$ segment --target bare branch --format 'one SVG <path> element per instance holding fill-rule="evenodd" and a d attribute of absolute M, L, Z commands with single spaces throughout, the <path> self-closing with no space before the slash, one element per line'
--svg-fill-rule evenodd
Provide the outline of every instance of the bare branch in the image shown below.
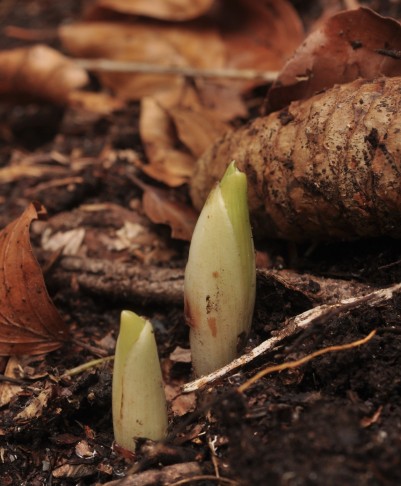
<path fill-rule="evenodd" d="M 174 76 L 179 75 L 194 78 L 209 78 L 230 79 L 252 81 L 258 80 L 268 82 L 274 82 L 278 75 L 278 71 L 258 71 L 250 69 L 235 69 L 231 68 L 211 69 L 199 69 L 186 66 L 167 66 L 129 61 L 120 61 L 105 59 L 73 59 L 81 67 L 88 70 L 137 74 L 169 75 Z"/>

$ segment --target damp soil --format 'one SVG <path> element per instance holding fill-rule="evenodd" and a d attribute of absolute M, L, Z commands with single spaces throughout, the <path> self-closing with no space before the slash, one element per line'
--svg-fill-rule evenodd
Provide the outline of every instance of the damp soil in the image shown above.
<path fill-rule="evenodd" d="M 192 379 L 190 362 L 175 356 L 178 348 L 188 349 L 188 330 L 184 324 L 183 304 L 175 297 L 124 291 L 107 293 L 107 286 L 84 285 L 78 270 L 69 274 L 61 268 L 59 255 L 43 248 L 45 225 L 32 226 L 32 244 L 44 271 L 48 290 L 62 316 L 71 329 L 72 340 L 46 356 L 20 358 L 16 383 L 1 379 L 2 393 L 9 393 L 11 398 L 0 410 L 0 485 L 188 484 L 209 485 L 217 484 L 286 486 L 333 485 L 401 485 L 401 295 L 379 306 L 364 305 L 332 315 L 283 340 L 280 345 L 187 399 L 171 400 L 169 437 L 161 444 L 140 441 L 136 455 L 129 454 L 113 442 L 111 407 L 112 362 L 108 362 L 70 375 L 75 367 L 113 351 L 121 309 L 128 308 L 147 316 L 155 327 L 164 376 L 174 398 L 180 385 Z M 55 152 L 68 158 L 78 150 L 81 157 L 91 161 L 79 169 L 80 182 L 53 186 L 48 175 L 35 179 L 23 178 L 0 186 L 0 227 L 18 217 L 32 199 L 39 199 L 48 209 L 49 223 L 55 231 L 82 227 L 93 237 L 87 257 L 129 267 L 140 265 L 144 279 L 156 268 L 181 273 L 184 267 L 189 245 L 170 238 L 168 228 L 149 223 L 140 208 L 140 191 L 126 175 L 138 173 L 127 154 L 131 149 L 142 155 L 137 126 L 138 106 L 133 103 L 114 115 L 89 117 L 42 105 L 0 107 L 0 167 L 4 167 L 21 151 L 56 166 Z M 377 239 L 348 242 L 313 243 L 296 247 L 285 242 L 257 242 L 259 267 L 304 277 L 302 285 L 288 285 L 279 278 L 266 280 L 260 270 L 253 327 L 245 353 L 283 329 L 289 319 L 325 302 L 314 300 L 324 279 L 333 279 L 332 297 L 348 281 L 375 291 L 401 281 L 401 250 L 399 240 Z M 143 225 L 153 236 L 134 251 L 116 251 L 105 237 L 123 224 L 125 207 L 138 212 Z M 374 329 L 377 334 L 361 347 L 328 353 L 291 369 L 266 375 L 241 394 L 237 387 L 268 366 L 293 361 L 326 347 L 350 343 L 368 335 Z M 28 1 L 36 15 L 38 28 L 50 27 L 79 13 L 78 2 L 52 2 Z M 26 26 L 26 19 L 17 9 L 9 8 L 2 22 Z M 105 212 L 82 212 L 82 207 L 105 207 Z M 10 39 L 1 38 L 1 48 L 9 47 Z M 0 363 L 4 375 L 7 362 L 4 358 Z"/>

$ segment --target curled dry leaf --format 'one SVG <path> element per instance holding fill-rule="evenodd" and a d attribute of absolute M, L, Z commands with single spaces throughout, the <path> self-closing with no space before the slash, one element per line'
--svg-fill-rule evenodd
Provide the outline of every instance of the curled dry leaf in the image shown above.
<path fill-rule="evenodd" d="M 239 168 L 248 174 L 250 206 L 255 235 L 283 238 L 298 241 L 313 239 L 352 238 L 385 235 L 400 238 L 401 234 L 401 115 L 399 109 L 401 101 L 401 77 L 393 77 L 373 81 L 359 80 L 335 87 L 305 101 L 293 102 L 287 110 L 259 118 L 242 128 L 223 137 L 200 158 L 191 186 L 191 195 L 196 207 L 201 208 L 213 184 L 220 179 L 229 161 L 236 160 Z"/>
<path fill-rule="evenodd" d="M 188 241 L 190 240 L 197 220 L 198 214 L 193 208 L 178 201 L 167 199 L 167 191 L 152 187 L 146 190 L 143 197 L 143 204 L 144 210 L 152 222 L 167 225 L 171 228 L 171 236 L 174 238 Z"/>
<path fill-rule="evenodd" d="M 87 84 L 89 80 L 88 73 L 72 61 L 53 49 L 43 45 L 38 45 L 33 47 L 16 49 L 0 52 L 0 96 L 7 97 L 17 97 L 27 99 L 36 99 L 49 101 L 62 105 L 67 104 L 71 93 Z"/>
<path fill-rule="evenodd" d="M 142 166 L 142 169 L 147 175 L 172 187 L 179 186 L 186 182 L 192 174 L 195 160 L 193 156 L 187 151 L 178 148 L 177 138 L 174 125 L 167 111 L 153 98 L 149 97 L 145 97 L 141 102 L 141 112 L 139 128 L 143 145 L 150 163 Z"/>
<path fill-rule="evenodd" d="M 148 160 L 148 164 L 140 164 L 140 168 L 149 176 L 171 187 L 180 185 L 188 181 L 193 172 L 195 161 L 216 139 L 230 129 L 229 125 L 221 121 L 208 111 L 200 107 L 196 100 L 190 95 L 186 102 L 182 101 L 182 106 L 176 106 L 174 100 L 163 97 L 162 101 L 166 105 L 172 104 L 172 107 L 165 107 L 156 99 L 152 97 L 142 98 L 139 128 L 142 141 Z"/>
<path fill-rule="evenodd" d="M 213 4 L 214 0 L 128 0 L 97 0 L 94 7 L 101 7 L 106 8 L 127 14 L 142 15 L 165 20 L 179 21 L 193 19 L 205 13 Z"/>
<path fill-rule="evenodd" d="M 190 240 L 199 214 L 194 210 L 192 206 L 187 205 L 180 201 L 175 197 L 169 191 L 146 184 L 142 181 L 133 176 L 130 176 L 134 183 L 144 191 L 142 201 L 144 210 L 146 214 L 153 223 L 160 224 L 166 224 L 172 229 L 172 237 L 175 238 L 189 241 Z"/>
<path fill-rule="evenodd" d="M 329 88 L 336 84 L 350 82 L 360 77 L 370 79 L 382 76 L 401 76 L 400 54 L 401 50 L 401 24 L 392 18 L 385 18 L 366 8 L 342 12 L 328 19 L 315 31 L 311 33 L 283 68 L 277 80 L 269 91 L 266 110 L 270 112 L 281 108 L 287 105 L 292 101 L 307 98 L 324 89 Z"/>
<path fill-rule="evenodd" d="M 168 111 L 174 123 L 178 138 L 190 151 L 194 157 L 198 158 L 223 134 L 231 130 L 230 125 L 226 124 L 210 114 L 205 110 L 194 110 L 184 107 L 175 107 Z"/>
<path fill-rule="evenodd" d="M 32 203 L 22 215 L 0 232 L 0 355 L 5 356 L 15 354 L 41 354 L 57 349 L 67 338 L 67 328 L 50 298 L 47 292 L 41 269 L 34 256 L 30 244 L 29 229 L 31 222 L 44 216 L 45 210 L 39 203 Z"/>

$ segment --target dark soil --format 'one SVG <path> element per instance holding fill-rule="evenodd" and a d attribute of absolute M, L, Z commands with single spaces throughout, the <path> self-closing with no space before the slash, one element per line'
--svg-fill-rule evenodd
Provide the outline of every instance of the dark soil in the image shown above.
<path fill-rule="evenodd" d="M 112 356 L 122 308 L 129 308 L 150 318 L 155 328 L 166 381 L 173 387 L 191 380 L 190 364 L 169 359 L 176 347 L 189 348 L 182 303 L 176 293 L 157 294 L 150 286 L 140 291 L 121 282 L 113 291 L 95 279 L 91 287 L 83 278 L 89 270 L 67 270 L 66 260 L 43 248 L 44 224 L 32 226 L 32 240 L 54 302 L 71 330 L 73 341 L 46 356 L 23 358 L 18 391 L 11 388 L 12 400 L 0 409 L 0 485 L 82 485 L 103 484 L 120 479 L 135 467 L 132 481 L 112 484 L 174 484 L 181 478 L 190 478 L 186 484 L 230 484 L 282 486 L 330 485 L 401 485 L 401 296 L 377 307 L 365 305 L 333 316 L 285 340 L 282 345 L 198 393 L 196 406 L 180 405 L 181 413 L 171 413 L 170 433 L 165 444 L 154 444 L 144 441 L 135 457 L 118 448 L 113 442 L 111 411 L 112 365 L 108 362 L 68 377 L 63 373 L 98 356 L 99 349 Z M 91 161 L 68 176 L 80 176 L 80 182 L 52 187 L 50 175 L 34 179 L 25 178 L 0 186 L 0 228 L 20 215 L 32 199 L 38 199 L 47 207 L 52 232 L 84 227 L 87 238 L 86 264 L 96 260 L 111 262 L 118 276 L 121 267 L 139 267 L 145 279 L 156 270 L 167 270 L 179 284 L 189 245 L 171 239 L 167 228 L 151 224 L 141 211 L 140 192 L 126 175 L 139 175 L 127 154 L 130 149 L 142 154 L 137 127 L 138 106 L 134 103 L 110 117 L 88 116 L 50 106 L 33 105 L 25 106 L 0 106 L 0 168 L 6 166 L 18 150 L 56 167 L 55 152 L 71 159 L 78 149 L 81 157 Z M 306 286 L 286 285 L 281 279 L 266 280 L 260 272 L 255 316 L 248 350 L 284 327 L 286 320 L 326 301 L 315 299 L 325 278 L 335 279 L 331 297 L 349 282 L 375 290 L 401 281 L 401 250 L 398 240 L 379 239 L 293 247 L 284 242 L 258 242 L 260 261 L 270 269 L 288 270 L 295 275 L 306 275 Z M 2 24 L 36 28 L 53 28 L 59 23 L 80 15 L 81 2 L 34 0 L 23 2 L 9 0 L 4 8 Z M 375 328 L 377 335 L 364 346 L 326 354 L 294 369 L 266 375 L 241 395 L 235 388 L 267 365 L 295 360 L 324 347 L 349 343 L 364 337 Z M 132 209 L 151 235 L 140 248 L 117 251 L 109 246 L 112 236 L 124 223 L 124 209 Z M 85 212 L 83 205 L 104 205 L 102 211 Z M 2 35 L 0 46 L 7 49 L 14 42 Z M 2 360 L 0 371 L 4 373 L 6 360 Z M 11 386 L 8 381 L 0 381 L 0 386 Z M 191 469 L 196 461 L 200 469 Z M 114 157 L 104 157 L 105 150 Z"/>

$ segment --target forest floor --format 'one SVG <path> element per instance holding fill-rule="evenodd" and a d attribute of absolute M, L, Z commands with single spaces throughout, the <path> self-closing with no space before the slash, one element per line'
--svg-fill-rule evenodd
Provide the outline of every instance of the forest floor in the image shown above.
<path fill-rule="evenodd" d="M 48 222 L 35 221 L 31 228 L 32 245 L 43 270 L 47 289 L 74 339 L 47 355 L 1 358 L 0 485 L 10 485 L 163 484 L 304 486 L 309 485 L 401 485 L 401 294 L 397 291 L 379 304 L 361 297 L 401 282 L 401 249 L 398 241 L 385 238 L 297 245 L 269 240 L 256 241 L 258 267 L 256 307 L 251 334 L 245 353 L 286 329 L 292 318 L 314 308 L 351 298 L 361 299 L 358 304 L 331 309 L 302 330 L 281 339 L 278 346 L 194 393 L 179 395 L 180 386 L 193 379 L 188 351 L 188 332 L 183 313 L 183 276 L 189 243 L 172 239 L 168 227 L 151 223 L 142 210 L 142 190 L 133 182 L 140 172 L 132 160 L 132 152 L 143 154 L 138 128 L 139 103 L 133 102 L 108 115 L 89 114 L 48 104 L 0 105 L 0 169 L 19 158 L 38 168 L 35 177 L 22 175 L 0 184 L 0 228 L 19 217 L 33 199 L 40 201 L 48 211 Z M 72 375 L 71 370 L 93 359 L 113 355 L 121 309 L 130 309 L 149 318 L 154 326 L 170 405 L 169 438 L 163 443 L 142 442 L 135 455 L 125 453 L 113 443 L 111 407 L 112 361 L 107 361 Z M 2 23 L 25 26 L 28 13 L 30 28 L 48 29 L 79 16 L 81 1 L 48 2 L 44 0 L 4 2 L 14 6 L 3 17 Z M 269 373 L 241 394 L 238 386 L 267 366 L 294 361 L 326 347 L 349 344 L 366 337 L 373 329 L 377 332 L 366 344 L 343 350 L 334 350 L 291 369 Z M 67 233 L 78 251 L 62 255 L 53 236 Z M 4 35 L 0 41 L 2 49 L 18 44 Z M 173 191 L 184 201 L 189 201 L 185 187 Z M 7 368 L 14 373 L 15 383 L 3 378 Z M 260 97 L 261 89 L 252 94 Z M 129 472 L 129 480 L 121 480 Z"/>

